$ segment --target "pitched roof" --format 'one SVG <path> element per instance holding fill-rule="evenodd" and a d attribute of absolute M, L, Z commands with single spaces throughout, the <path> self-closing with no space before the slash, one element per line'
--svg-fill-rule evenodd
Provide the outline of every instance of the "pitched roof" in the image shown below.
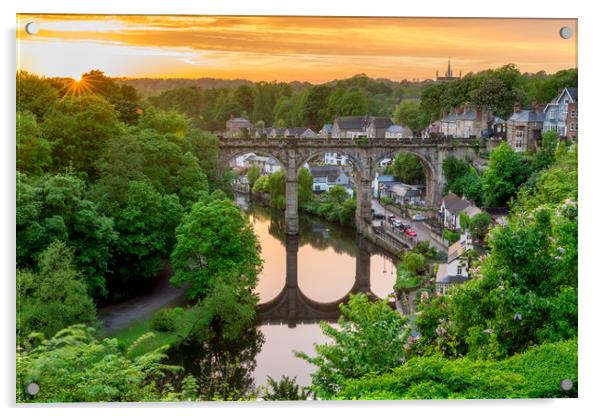
<path fill-rule="evenodd" d="M 327 133 L 331 133 L 332 129 L 332 124 L 324 124 L 324 125 L 321 130 L 321 132 Z"/>
<path fill-rule="evenodd" d="M 369 124 L 373 124 L 375 128 L 387 128 L 394 124 L 393 123 L 391 119 L 388 117 L 370 117 L 369 122 Z"/>
<path fill-rule="evenodd" d="M 337 179 L 343 172 L 340 166 L 325 165 L 323 166 L 310 166 L 310 172 L 314 178 L 322 177 L 326 177 L 329 183 L 335 183 Z"/>
<path fill-rule="evenodd" d="M 339 127 L 341 129 L 359 129 L 359 130 L 363 129 L 367 121 L 365 116 L 348 116 L 344 117 L 336 117 L 335 122 Z"/>
<path fill-rule="evenodd" d="M 404 133 L 406 129 L 404 126 L 398 125 L 392 125 L 387 128 L 387 132 L 392 133 Z"/>
<path fill-rule="evenodd" d="M 545 114 L 542 112 L 537 112 L 533 110 L 520 110 L 520 111 L 513 113 L 511 117 L 508 120 L 508 122 L 522 123 L 543 122 L 545 119 Z"/>
<path fill-rule="evenodd" d="M 472 204 L 468 201 L 459 197 L 453 193 L 450 193 L 444 197 L 441 204 L 444 204 L 447 210 L 454 214 L 458 213 L 466 208 Z"/>
<path fill-rule="evenodd" d="M 393 175 L 380 175 L 376 177 L 377 182 L 381 183 L 388 182 L 395 182 L 396 180 L 395 176 Z"/>
<path fill-rule="evenodd" d="M 578 88 L 566 88 L 567 91 L 573 100 L 573 101 L 577 102 L 578 100 Z"/>
<path fill-rule="evenodd" d="M 436 278 L 436 283 L 441 283 L 445 284 L 446 283 L 450 284 L 459 283 L 463 283 L 471 279 L 469 277 L 450 273 L 448 270 L 448 265 L 444 263 L 438 265 L 439 266 Z"/>

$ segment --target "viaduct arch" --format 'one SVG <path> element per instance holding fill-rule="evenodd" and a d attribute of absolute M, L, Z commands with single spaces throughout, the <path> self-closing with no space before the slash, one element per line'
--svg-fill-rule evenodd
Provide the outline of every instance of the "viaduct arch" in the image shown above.
<path fill-rule="evenodd" d="M 368 235 L 371 231 L 371 200 L 371 184 L 377 164 L 384 158 L 393 157 L 398 153 L 404 152 L 416 155 L 425 167 L 427 201 L 431 207 L 437 207 L 440 203 L 444 182 L 442 164 L 447 157 L 452 156 L 462 159 L 476 159 L 475 145 L 480 143 L 474 139 L 436 139 L 414 138 L 401 139 L 375 138 L 341 139 L 308 138 L 242 139 L 219 138 L 220 158 L 223 163 L 227 163 L 238 155 L 255 152 L 269 155 L 281 163 L 286 176 L 286 196 L 285 217 L 287 234 L 296 235 L 299 229 L 298 202 L 297 196 L 298 188 L 297 179 L 298 173 L 305 163 L 318 155 L 328 152 L 344 153 L 351 160 L 356 174 L 356 193 L 357 197 L 356 228 L 362 235 Z"/>

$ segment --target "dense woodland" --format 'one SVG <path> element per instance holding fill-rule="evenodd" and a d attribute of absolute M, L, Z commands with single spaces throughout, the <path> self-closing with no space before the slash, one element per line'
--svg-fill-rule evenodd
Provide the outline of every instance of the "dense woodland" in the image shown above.
<path fill-rule="evenodd" d="M 521 74 L 510 66 L 465 77 L 457 84 L 395 83 L 359 76 L 322 85 L 260 83 L 212 88 L 187 87 L 172 89 L 144 99 L 134 87 L 91 70 L 79 82 L 44 78 L 23 72 L 17 73 L 17 279 L 17 401 L 119 401 L 292 399 L 302 399 L 309 394 L 322 398 L 454 398 L 575 396 L 577 383 L 577 146 L 558 145 L 556 136 L 546 136 L 542 150 L 532 155 L 517 155 L 505 144 L 491 153 L 486 171 L 478 173 L 468 161 L 448 160 L 444 168 L 448 189 L 492 206 L 509 205 L 512 210 L 508 227 L 496 227 L 485 237 L 488 255 L 474 264 L 476 278 L 443 297 L 421 297 L 416 327 L 422 337 L 410 340 L 408 321 L 383 302 L 371 302 L 360 294 L 343 306 L 339 330 L 322 325 L 333 344 L 318 347 L 316 356 L 299 355 L 319 366 L 308 391 L 302 391 L 291 379 L 271 380 L 266 390 L 236 386 L 225 374 L 241 366 L 235 361 L 217 375 L 218 384 L 170 364 L 174 336 L 206 346 L 233 340 L 244 350 L 227 352 L 238 360 L 258 349 L 258 336 L 254 331 L 256 296 L 253 292 L 262 266 L 259 246 L 249 221 L 232 200 L 231 173 L 217 162 L 218 140 L 210 131 L 221 129 L 231 114 L 244 114 L 267 125 L 305 125 L 317 129 L 338 114 L 393 114 L 402 102 L 416 102 L 420 114 L 450 105 L 453 89 L 472 85 L 453 100 L 477 100 L 476 80 L 483 80 L 483 91 L 506 92 L 494 87 L 498 76 L 506 77 L 522 101 L 553 99 L 558 85 L 576 82 L 576 71 L 566 71 L 550 76 Z M 169 264 L 173 268 L 172 284 L 185 285 L 193 307 L 161 310 L 152 322 L 152 330 L 130 340 L 104 337 L 95 313 L 97 306 L 142 293 L 147 283 Z M 316 204 L 309 192 L 302 202 L 307 210 L 344 224 L 356 202 L 335 189 Z M 278 208 L 283 192 L 283 177 L 256 178 L 255 187 L 264 186 Z M 568 393 L 558 390 L 559 379 L 572 379 L 576 386 Z M 24 390 L 33 381 L 44 387 L 32 398 Z M 216 368 L 214 361 L 198 363 L 204 369 Z M 436 94 L 437 104 L 427 104 Z"/>

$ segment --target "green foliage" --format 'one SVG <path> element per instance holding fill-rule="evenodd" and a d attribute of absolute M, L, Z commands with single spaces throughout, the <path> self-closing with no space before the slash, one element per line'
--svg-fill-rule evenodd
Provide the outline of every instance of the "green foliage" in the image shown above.
<path fill-rule="evenodd" d="M 279 380 L 275 380 L 270 376 L 267 377 L 267 386 L 265 389 L 264 399 L 269 401 L 284 400 L 288 401 L 305 400 L 308 398 L 309 394 L 306 390 L 300 387 L 296 382 L 296 377 L 291 378 L 284 376 Z"/>
<path fill-rule="evenodd" d="M 188 134 L 181 140 L 180 145 L 184 154 L 190 152 L 195 156 L 201 170 L 207 177 L 210 190 L 221 189 L 228 193 L 231 188 L 228 176 L 224 173 L 222 168 L 219 163 L 219 141 L 217 137 L 209 132 L 195 128 L 190 130 Z"/>
<path fill-rule="evenodd" d="M 474 361 L 466 358 L 451 360 L 439 356 L 411 358 L 405 365 L 394 368 L 391 372 L 381 375 L 369 375 L 357 380 L 349 380 L 336 398 L 343 399 L 464 399 L 531 398 L 577 397 L 577 340 L 573 340 L 541 345 L 526 352 L 501 361 Z M 559 388 L 560 380 L 569 379 L 575 384 L 572 390 L 565 392 Z"/>
<path fill-rule="evenodd" d="M 412 252 L 408 252 L 408 253 L 404 255 L 403 261 L 403 265 L 405 269 L 409 272 L 413 274 L 419 274 L 424 272 L 426 265 L 426 261 L 425 257 L 421 254 Z"/>
<path fill-rule="evenodd" d="M 166 137 L 151 130 L 141 131 L 132 129 L 128 134 L 110 141 L 106 147 L 102 158 L 97 164 L 100 175 L 100 179 L 95 183 L 90 192 L 91 196 L 99 205 L 104 212 L 114 215 L 126 203 L 130 181 L 146 180 L 151 182 L 157 191 L 162 194 L 174 194 L 178 196 L 181 204 L 186 207 L 197 201 L 201 194 L 208 189 L 207 177 L 202 171 L 196 158 L 191 152 L 184 153 L 178 145 L 169 141 Z"/>
<path fill-rule="evenodd" d="M 317 355 L 313 358 L 304 353 L 296 352 L 297 356 L 318 367 L 317 371 L 312 374 L 312 384 L 311 388 L 320 398 L 329 398 L 338 393 L 347 380 L 361 377 L 370 373 L 382 373 L 404 361 L 406 357 L 405 346 L 408 332 L 406 328 L 406 319 L 402 317 L 394 310 L 389 307 L 386 300 L 379 300 L 371 303 L 365 294 L 351 295 L 348 305 L 340 304 L 342 315 L 338 322 L 340 329 L 330 326 L 324 322 L 320 323 L 323 333 L 330 338 L 333 342 L 315 346 Z"/>
<path fill-rule="evenodd" d="M 133 357 L 121 350 L 116 339 L 104 339 L 100 341 L 95 338 L 93 330 L 82 325 L 74 325 L 60 331 L 49 340 L 42 339 L 39 345 L 22 345 L 17 351 L 17 401 L 22 402 L 78 402 L 159 401 L 162 396 L 160 381 L 169 374 L 179 371 L 179 367 L 162 364 L 167 346 L 159 348 L 149 353 Z M 29 396 L 24 389 L 30 383 L 35 383 L 42 387 L 35 397 Z"/>
<path fill-rule="evenodd" d="M 176 321 L 181 314 L 183 313 L 183 309 L 179 307 L 174 308 L 163 308 L 156 312 L 153 318 L 152 323 L 152 328 L 157 331 L 164 332 L 170 332 L 175 330 L 176 326 Z"/>
<path fill-rule="evenodd" d="M 92 94 L 78 96 L 65 96 L 46 112 L 43 127 L 43 136 L 52 143 L 53 159 L 56 171 L 71 166 L 78 172 L 84 172 L 94 179 L 97 175 L 96 163 L 109 140 L 119 135 L 122 129 L 113 106 L 103 98 Z"/>
<path fill-rule="evenodd" d="M 87 287 L 73 263 L 73 253 L 63 242 L 57 241 L 52 243 L 41 253 L 37 266 L 34 270 L 17 269 L 17 339 L 21 339 L 32 332 L 41 333 L 47 336 L 52 336 L 61 329 L 72 324 L 81 323 L 93 326 L 96 322 L 96 315 L 95 306 L 87 291 Z"/>
<path fill-rule="evenodd" d="M 269 184 L 269 176 L 265 175 L 260 177 L 255 181 L 255 182 L 251 190 L 255 193 L 260 193 L 264 192 L 269 193 L 270 189 Z"/>
<path fill-rule="evenodd" d="M 386 173 L 394 175 L 400 179 L 404 183 L 415 185 L 426 184 L 426 173 L 423 164 L 418 156 L 407 153 L 398 153 L 391 164 L 386 168 Z"/>
<path fill-rule="evenodd" d="M 405 125 L 413 131 L 418 131 L 426 127 L 429 121 L 426 115 L 422 113 L 419 102 L 414 100 L 406 100 L 399 103 L 393 112 L 393 116 L 395 123 Z"/>
<path fill-rule="evenodd" d="M 313 195 L 312 186 L 313 188 L 313 176 L 308 168 L 303 167 L 299 172 L 297 180 L 298 187 L 297 192 L 298 203 L 302 204 L 312 199 Z"/>
<path fill-rule="evenodd" d="M 29 174 L 38 175 L 48 171 L 52 164 L 52 146 L 41 134 L 41 130 L 34 115 L 27 111 L 25 112 L 17 112 L 16 119 L 16 163 L 17 171 Z"/>
<path fill-rule="evenodd" d="M 444 229 L 443 232 L 443 237 L 450 243 L 448 244 L 452 244 L 456 242 L 460 239 L 460 233 L 454 232 L 448 229 Z"/>
<path fill-rule="evenodd" d="M 462 355 L 477 358 L 495 358 L 508 356 L 536 344 L 575 337 L 577 332 L 577 204 L 568 198 L 562 204 L 542 205 L 530 211 L 515 212 L 506 227 L 496 227 L 487 235 L 490 253 L 481 263 L 473 279 L 454 289 L 451 296 L 445 296 L 425 306 L 416 321 L 421 337 L 417 344 L 417 350 L 428 351 L 439 351 L 451 356 Z"/>
<path fill-rule="evenodd" d="M 341 185 L 335 185 L 327 192 L 312 200 L 302 204 L 301 209 L 309 213 L 323 217 L 330 221 L 345 225 L 353 226 L 355 222 L 356 202 L 356 198 L 350 198 L 345 188 Z"/>
<path fill-rule="evenodd" d="M 233 272 L 237 273 L 238 277 L 245 287 L 251 288 L 255 287 L 257 276 L 261 268 L 260 247 L 248 219 L 234 202 L 224 199 L 201 200 L 192 206 L 190 213 L 186 214 L 176 231 L 177 243 L 171 255 L 172 264 L 175 274 L 171 281 L 177 285 L 188 283 L 190 286 L 187 292 L 190 298 L 201 299 L 211 293 L 213 284 L 217 276 L 228 275 Z"/>
<path fill-rule="evenodd" d="M 397 205 L 395 201 L 391 198 L 387 196 L 381 196 L 379 202 L 384 205 L 389 205 L 393 206 Z"/>
<path fill-rule="evenodd" d="M 39 255 L 55 240 L 64 241 L 73 251 L 76 268 L 82 272 L 90 294 L 97 297 L 105 294 L 105 274 L 107 270 L 110 250 L 117 238 L 113 225 L 113 220 L 100 214 L 95 203 L 84 197 L 84 182 L 71 175 L 56 175 L 32 179 L 23 174 L 17 173 L 17 198 L 16 223 L 17 243 L 16 258 L 18 267 L 33 267 Z"/>
<path fill-rule="evenodd" d="M 115 249 L 117 257 L 114 261 L 114 269 L 117 273 L 117 277 L 123 281 L 138 277 L 150 278 L 157 276 L 163 266 L 162 259 L 171 253 L 175 240 L 175 230 L 182 217 L 184 210 L 180 204 L 176 195 L 165 195 L 158 193 L 148 181 L 130 181 L 125 205 L 115 217 L 115 228 L 119 234 Z"/>
<path fill-rule="evenodd" d="M 506 142 L 503 142 L 491 152 L 488 165 L 483 175 L 483 190 L 485 198 L 485 203 L 489 206 L 506 206 L 516 194 L 521 184 L 525 182 L 528 176 L 528 170 L 521 154 L 514 151 Z"/>
<path fill-rule="evenodd" d="M 446 183 L 444 189 L 444 194 L 451 192 L 457 195 L 473 201 L 476 205 L 480 206 L 483 201 L 482 179 L 477 173 L 475 168 L 467 162 L 452 156 L 446 159 L 443 163 L 443 171 Z"/>
<path fill-rule="evenodd" d="M 172 110 L 173 111 L 164 111 L 158 110 L 153 107 L 147 107 L 138 122 L 139 127 L 143 129 L 152 129 L 163 135 L 169 135 L 177 140 L 183 139 L 187 133 L 189 126 L 189 122 L 185 115 Z"/>
<path fill-rule="evenodd" d="M 39 77 L 26 71 L 20 70 L 16 76 L 16 106 L 17 112 L 29 112 L 35 115 L 41 121 L 50 108 L 54 106 L 58 100 L 59 96 L 58 92 L 48 79 Z"/>
<path fill-rule="evenodd" d="M 490 214 L 486 212 L 482 212 L 473 216 L 469 224 L 469 228 L 472 236 L 477 239 L 483 240 L 487 234 L 492 223 L 492 219 Z"/>
<path fill-rule="evenodd" d="M 252 190 L 254 186 L 257 181 L 261 176 L 261 171 L 259 167 L 255 165 L 254 165 L 249 168 L 247 172 L 247 177 L 251 188 Z"/>

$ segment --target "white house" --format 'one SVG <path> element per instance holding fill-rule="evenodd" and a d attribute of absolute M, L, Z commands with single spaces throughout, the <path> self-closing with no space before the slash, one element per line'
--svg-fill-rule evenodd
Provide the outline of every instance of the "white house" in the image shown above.
<path fill-rule="evenodd" d="M 324 163 L 327 165 L 335 165 L 346 166 L 348 163 L 348 159 L 346 155 L 341 153 L 331 152 L 326 152 L 324 155 Z"/>
<path fill-rule="evenodd" d="M 465 254 L 468 250 L 474 249 L 470 235 L 465 232 L 460 239 L 449 247 L 448 252 L 447 263 L 439 263 L 436 279 L 436 292 L 440 295 L 444 295 L 450 287 L 456 284 L 461 284 L 470 279 L 467 261 Z"/>
<path fill-rule="evenodd" d="M 249 154 L 244 161 L 244 167 L 248 168 L 252 166 L 256 166 L 260 168 L 262 174 L 270 174 L 281 170 L 280 163 L 275 159 L 271 157 L 265 156 L 260 156 L 253 154 Z"/>
<path fill-rule="evenodd" d="M 477 207 L 467 200 L 459 197 L 452 193 L 450 193 L 444 197 L 441 203 L 439 214 L 441 220 L 444 226 L 452 230 L 460 229 L 460 215 L 462 212 L 466 213 L 470 218 L 482 211 Z"/>
<path fill-rule="evenodd" d="M 410 138 L 414 136 L 412 130 L 402 125 L 390 125 L 385 132 L 385 138 L 399 139 L 404 138 Z"/>
<path fill-rule="evenodd" d="M 417 205 L 423 202 L 420 190 L 415 187 L 399 182 L 385 182 L 380 191 L 380 195 L 391 198 L 394 202 L 405 205 L 408 204 L 413 205 Z"/>
<path fill-rule="evenodd" d="M 310 171 L 313 177 L 313 184 L 312 188 L 314 192 L 326 192 L 336 185 L 342 185 L 346 187 L 350 184 L 350 177 L 338 166 L 311 166 Z M 353 195 L 353 191 L 351 188 L 351 195 Z"/>
<path fill-rule="evenodd" d="M 397 178 L 392 175 L 381 175 L 377 173 L 372 183 L 372 193 L 374 198 L 378 198 L 380 196 L 384 196 L 385 184 L 397 182 Z"/>

